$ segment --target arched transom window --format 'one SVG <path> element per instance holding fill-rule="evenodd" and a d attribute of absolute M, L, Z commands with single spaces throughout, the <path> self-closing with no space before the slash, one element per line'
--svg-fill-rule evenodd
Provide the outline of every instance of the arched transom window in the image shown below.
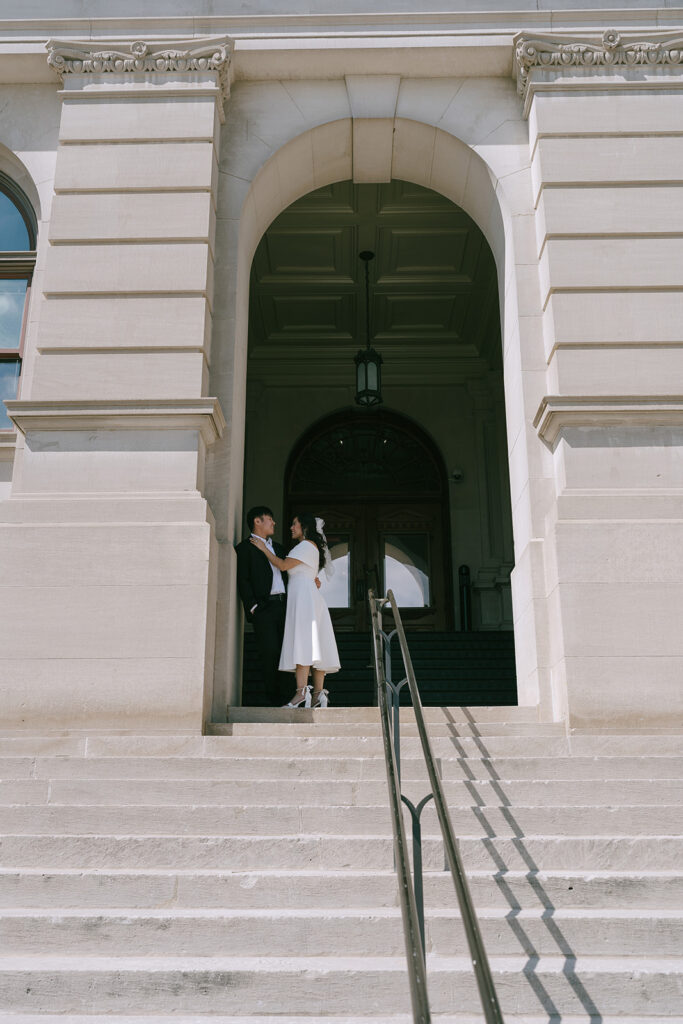
<path fill-rule="evenodd" d="M 36 226 L 33 210 L 21 189 L 10 179 L 0 172 L 0 430 L 11 428 L 11 424 L 3 403 L 5 399 L 14 399 L 17 395 L 20 376 L 26 313 L 31 278 L 35 264 Z"/>

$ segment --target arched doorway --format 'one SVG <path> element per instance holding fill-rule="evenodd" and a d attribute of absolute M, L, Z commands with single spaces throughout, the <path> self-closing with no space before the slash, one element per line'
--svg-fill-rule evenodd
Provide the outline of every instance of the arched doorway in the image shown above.
<path fill-rule="evenodd" d="M 349 191 L 351 180 L 370 181 L 363 160 L 375 156 L 371 135 L 360 149 L 354 142 L 354 119 L 321 96 L 321 102 L 283 132 L 270 156 L 255 147 L 243 174 L 221 174 L 218 200 L 219 214 L 227 222 L 238 215 L 238 232 L 229 231 L 231 259 L 214 297 L 215 313 L 212 341 L 211 393 L 219 396 L 231 428 L 209 452 L 206 479 L 219 533 L 228 539 L 219 548 L 218 611 L 216 637 L 214 708 L 219 717 L 226 703 L 240 702 L 242 617 L 236 600 L 232 543 L 244 534 L 243 513 L 251 501 L 274 495 L 277 515 L 282 516 L 283 473 L 292 445 L 313 420 L 351 403 L 354 395 L 335 388 L 334 402 L 326 406 L 317 391 L 303 402 L 299 393 L 285 403 L 272 396 L 270 379 L 282 392 L 300 373 L 292 358 L 291 332 L 274 339 L 277 348 L 258 351 L 254 345 L 254 259 L 265 234 L 302 199 L 318 212 L 325 193 L 343 215 L 350 207 L 337 193 Z M 495 260 L 498 289 L 487 305 L 498 313 L 506 360 L 504 382 L 511 460 L 496 421 L 478 443 L 478 451 L 499 452 L 502 491 L 509 490 L 501 504 L 513 509 L 515 537 L 514 571 L 494 525 L 488 532 L 503 557 L 486 556 L 487 622 L 503 608 L 496 629 L 512 631 L 511 582 L 515 592 L 514 631 L 519 657 L 520 704 L 542 706 L 544 715 L 562 715 L 563 681 L 553 683 L 548 664 L 549 640 L 543 543 L 539 541 L 532 510 L 542 507 L 548 484 L 548 467 L 526 426 L 535 410 L 536 368 L 545 365 L 538 307 L 529 281 L 527 215 L 534 215 L 533 190 L 527 150 L 513 141 L 474 148 L 482 120 L 492 115 L 489 90 L 460 91 L 464 103 L 451 106 L 449 122 L 395 117 L 391 146 L 385 161 L 390 177 L 434 192 L 466 212 L 482 232 Z M 448 450 L 432 422 L 424 425 L 437 440 L 448 469 L 452 520 L 453 566 L 476 563 L 459 546 L 463 536 L 466 549 L 484 535 L 466 520 L 475 503 L 463 501 L 467 484 L 477 472 L 466 452 Z M 270 117 L 268 104 L 256 116 L 248 104 L 241 113 L 231 104 L 231 116 L 245 133 L 263 117 Z M 222 133 L 220 165 L 227 170 L 234 152 L 230 133 Z M 278 428 L 264 438 L 259 423 L 270 417 L 274 406 L 279 406 Z M 275 458 L 275 467 L 264 465 L 253 455 L 267 443 Z M 521 113 L 504 121 L 503 133 L 525 128 Z M 422 423 L 423 419 L 415 409 L 391 398 L 389 404 Z M 317 259 L 305 264 L 324 276 L 328 268 Z M 458 580 L 454 581 L 455 622 L 459 623 Z M 461 469 L 455 502 L 453 471 Z M 358 235 L 354 253 L 366 247 L 366 240 Z M 287 360 L 277 363 L 277 351 L 286 352 Z M 473 390 L 466 400 L 480 401 Z M 440 372 L 445 386 L 453 383 Z M 298 273 L 306 267 L 297 259 Z"/>
<path fill-rule="evenodd" d="M 354 704 L 372 702 L 365 604 L 367 588 L 402 590 L 399 596 L 426 703 L 516 703 L 510 584 L 513 556 L 498 285 L 494 255 L 481 229 L 466 212 L 442 195 L 409 182 L 395 180 L 380 186 L 341 181 L 306 194 L 281 213 L 264 232 L 254 254 L 250 278 L 244 505 L 271 504 L 278 522 L 276 535 L 286 541 L 290 514 L 305 509 L 323 515 L 339 569 L 327 594 L 339 637 L 343 671 L 335 679 L 335 703 Z M 359 253 L 367 248 L 377 253 L 370 269 L 370 338 L 383 357 L 383 404 L 378 411 L 355 407 L 355 354 L 365 335 L 365 300 Z M 470 568 L 472 618 L 466 631 L 457 569 L 463 564 Z M 245 645 L 244 695 L 249 699 L 249 635 Z"/>
<path fill-rule="evenodd" d="M 284 506 L 287 520 L 299 509 L 313 510 L 324 518 L 335 571 L 331 581 L 323 581 L 323 589 L 337 630 L 360 631 L 368 629 L 367 591 L 370 586 L 378 593 L 394 592 L 407 628 L 442 631 L 452 628 L 452 612 L 447 478 L 438 449 L 425 432 L 404 416 L 388 411 L 359 412 L 353 409 L 330 416 L 310 427 L 295 446 L 286 469 Z"/>

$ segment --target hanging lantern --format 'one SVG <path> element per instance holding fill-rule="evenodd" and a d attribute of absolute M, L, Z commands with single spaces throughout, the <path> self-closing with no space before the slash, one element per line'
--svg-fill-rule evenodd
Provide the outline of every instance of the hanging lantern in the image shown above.
<path fill-rule="evenodd" d="M 355 357 L 356 373 L 356 389 L 355 400 L 357 404 L 368 408 L 380 405 L 383 401 L 381 391 L 381 373 L 382 357 L 370 344 L 370 313 L 369 290 L 369 263 L 374 257 L 374 252 L 364 251 L 358 254 L 365 264 L 366 318 L 366 348 L 359 350 Z"/>
<path fill-rule="evenodd" d="M 369 407 L 378 405 L 382 403 L 381 386 L 381 371 L 382 357 L 374 348 L 368 347 L 358 351 L 355 357 L 356 371 L 356 391 L 355 400 L 357 404 Z"/>

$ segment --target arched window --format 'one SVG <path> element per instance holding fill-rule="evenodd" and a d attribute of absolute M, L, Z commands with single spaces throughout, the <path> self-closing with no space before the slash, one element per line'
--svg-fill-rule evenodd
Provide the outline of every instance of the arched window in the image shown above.
<path fill-rule="evenodd" d="M 12 399 L 17 396 L 21 366 L 26 312 L 30 285 L 36 257 L 36 225 L 34 213 L 25 194 L 13 181 L 0 172 L 0 430 L 12 428 L 3 403 L 5 399 Z"/>

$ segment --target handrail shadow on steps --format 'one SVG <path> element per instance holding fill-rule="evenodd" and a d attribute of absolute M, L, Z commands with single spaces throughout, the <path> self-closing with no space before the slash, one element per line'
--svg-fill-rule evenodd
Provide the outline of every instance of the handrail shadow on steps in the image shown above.
<path fill-rule="evenodd" d="M 395 861 L 404 934 L 414 1024 L 429 1024 L 431 1017 L 428 997 L 425 953 L 420 814 L 425 806 L 433 797 L 443 838 L 446 865 L 452 876 L 486 1024 L 504 1024 L 484 946 L 426 727 L 421 700 L 399 611 L 392 590 L 380 599 L 369 589 L 368 598 L 372 628 L 373 663 L 382 731 L 392 823 Z M 408 685 L 431 790 L 416 806 L 401 793 L 400 768 L 400 720 L 399 693 L 404 685 Z M 392 679 L 390 645 L 394 634 L 398 638 L 406 676 L 397 684 Z M 412 818 L 414 881 L 411 872 L 401 802 L 408 807 Z M 382 612 L 387 605 L 392 610 L 395 628 L 388 634 L 382 627 Z"/>

